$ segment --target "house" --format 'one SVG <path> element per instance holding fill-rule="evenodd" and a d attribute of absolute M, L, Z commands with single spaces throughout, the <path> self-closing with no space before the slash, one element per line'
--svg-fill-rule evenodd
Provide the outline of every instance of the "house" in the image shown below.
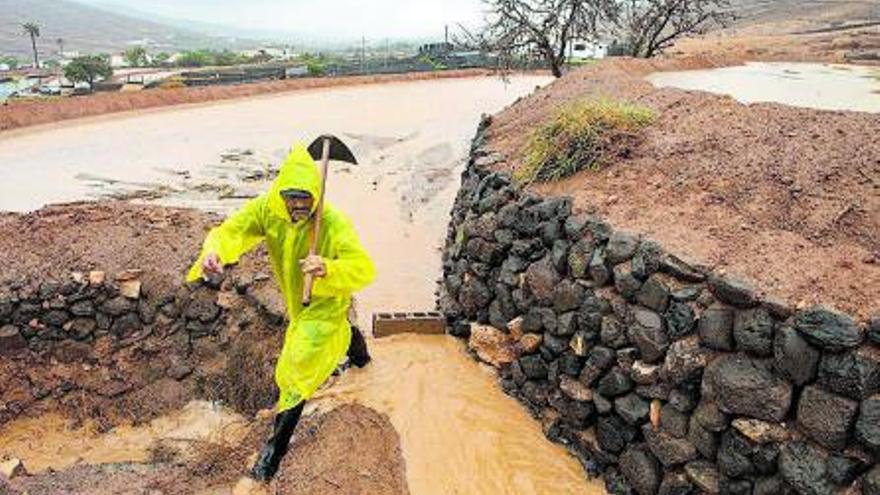
<path fill-rule="evenodd" d="M 568 51 L 568 61 L 579 61 L 593 59 L 601 59 L 606 57 L 608 53 L 608 44 L 604 42 L 598 42 L 583 40 L 574 40 L 569 44 Z"/>

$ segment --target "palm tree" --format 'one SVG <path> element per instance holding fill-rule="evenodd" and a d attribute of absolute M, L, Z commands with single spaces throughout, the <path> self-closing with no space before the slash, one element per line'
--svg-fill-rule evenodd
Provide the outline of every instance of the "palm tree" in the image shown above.
<path fill-rule="evenodd" d="M 57 38 L 56 41 L 59 47 L 59 55 L 62 59 L 64 56 L 64 42 L 63 38 Z"/>
<path fill-rule="evenodd" d="M 31 41 L 34 55 L 34 68 L 37 69 L 39 68 L 39 61 L 37 49 L 36 44 L 36 38 L 40 36 L 40 28 L 38 24 L 34 22 L 26 22 L 22 24 L 23 33 L 30 36 Z"/>

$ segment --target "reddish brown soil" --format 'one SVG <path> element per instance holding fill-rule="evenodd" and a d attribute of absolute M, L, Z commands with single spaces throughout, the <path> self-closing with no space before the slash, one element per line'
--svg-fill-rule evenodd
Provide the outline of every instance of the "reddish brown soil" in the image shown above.
<path fill-rule="evenodd" d="M 0 132 L 34 125 L 45 124 L 66 120 L 114 113 L 163 107 L 174 105 L 201 103 L 297 90 L 419 80 L 470 77 L 485 75 L 489 71 L 482 69 L 474 69 L 400 74 L 330 78 L 309 78 L 273 81 L 230 86 L 213 86 L 173 89 L 158 89 L 135 92 L 104 93 L 87 96 L 43 101 L 33 100 L 8 103 L 0 106 Z"/>
<path fill-rule="evenodd" d="M 613 163 L 598 172 L 586 171 L 558 183 L 533 186 L 541 193 L 574 195 L 576 209 L 596 212 L 608 218 L 617 228 L 641 232 L 661 242 L 668 250 L 718 269 L 752 278 L 764 290 L 793 304 L 826 303 L 863 318 L 880 309 L 880 132 L 880 117 L 874 114 L 803 109 L 774 104 L 743 105 L 728 97 L 699 92 L 655 88 L 641 77 L 653 71 L 728 65 L 731 59 L 692 57 L 672 60 L 613 60 L 572 73 L 501 113 L 490 128 L 493 145 L 508 157 L 507 169 L 517 166 L 531 130 L 567 100 L 599 95 L 638 102 L 657 110 L 658 118 L 629 158 Z"/>
<path fill-rule="evenodd" d="M 275 481 L 268 488 L 268 492 L 281 495 L 336 494 L 404 495 L 409 493 L 406 481 L 406 469 L 400 448 L 399 436 L 386 416 L 366 407 L 351 404 L 341 406 L 324 414 L 305 418 L 296 431 L 290 453 L 284 460 Z M 255 453 L 268 433 L 268 423 L 256 429 L 239 445 L 231 447 L 204 444 L 202 453 L 192 460 L 181 463 L 131 464 L 92 466 L 80 466 L 64 471 L 12 480 L 9 494 L 49 495 L 62 494 L 131 494 L 154 493 L 168 495 L 199 493 L 228 494 L 238 479 L 246 474 L 251 455 Z"/>

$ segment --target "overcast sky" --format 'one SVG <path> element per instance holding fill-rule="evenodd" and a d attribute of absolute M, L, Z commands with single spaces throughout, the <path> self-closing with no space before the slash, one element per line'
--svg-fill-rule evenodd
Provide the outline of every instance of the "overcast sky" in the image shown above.
<path fill-rule="evenodd" d="M 190 0 L 77 0 L 83 3 L 105 6 L 118 6 L 167 17 L 230 25 L 246 30 L 282 31 L 322 39 L 358 39 L 362 36 L 373 39 L 423 37 L 442 37 L 445 24 L 462 23 L 470 27 L 478 25 L 482 18 L 482 6 L 480 0 Z"/>

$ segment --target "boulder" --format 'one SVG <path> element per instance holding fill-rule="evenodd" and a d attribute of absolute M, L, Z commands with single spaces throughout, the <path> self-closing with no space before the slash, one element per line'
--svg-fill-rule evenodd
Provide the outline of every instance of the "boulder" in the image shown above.
<path fill-rule="evenodd" d="M 615 363 L 615 355 L 614 351 L 606 347 L 600 346 L 596 346 L 589 351 L 587 358 L 579 378 L 585 385 L 592 386 L 597 379 Z"/>
<path fill-rule="evenodd" d="M 687 437 L 689 417 L 676 409 L 676 408 L 667 403 L 662 405 L 660 409 L 659 420 L 660 426 L 662 430 L 677 438 L 683 438 Z"/>
<path fill-rule="evenodd" d="M 712 349 L 723 351 L 731 351 L 734 347 L 733 334 L 734 312 L 732 308 L 718 304 L 714 304 L 705 310 L 700 319 L 698 325 L 698 331 L 702 344 Z"/>
<path fill-rule="evenodd" d="M 720 301 L 730 305 L 742 308 L 747 308 L 755 306 L 758 302 L 758 297 L 756 288 L 750 283 L 742 279 L 734 277 L 723 277 L 714 275 L 709 277 L 709 287 L 712 292 Z"/>
<path fill-rule="evenodd" d="M 779 470 L 785 482 L 801 494 L 812 495 L 830 495 L 834 493 L 834 489 L 827 476 L 826 461 L 826 455 L 818 448 L 804 442 L 792 442 L 782 445 L 779 460 Z"/>
<path fill-rule="evenodd" d="M 760 357 L 771 356 L 773 351 L 774 321 L 766 310 L 759 308 L 743 310 L 735 312 L 733 334 L 738 350 Z"/>
<path fill-rule="evenodd" d="M 709 462 L 700 460 L 688 463 L 685 467 L 685 471 L 689 479 L 703 492 L 714 495 L 720 493 L 720 478 L 718 473 L 713 464 Z"/>
<path fill-rule="evenodd" d="M 606 346 L 614 349 L 618 349 L 624 347 L 629 343 L 627 337 L 626 328 L 615 316 L 607 315 L 601 319 L 600 340 Z"/>
<path fill-rule="evenodd" d="M 660 270 L 661 260 L 664 253 L 661 245 L 655 241 L 651 240 L 643 240 L 639 245 L 632 259 L 633 274 L 640 279 L 644 280 Z"/>
<path fill-rule="evenodd" d="M 581 239 L 573 244 L 569 250 L 568 255 L 568 265 L 571 276 L 577 279 L 583 279 L 588 276 L 590 263 L 593 253 L 594 247 L 588 239 Z"/>
<path fill-rule="evenodd" d="M 796 330 L 788 326 L 783 326 L 777 331 L 774 341 L 774 370 L 784 378 L 796 385 L 801 386 L 813 381 L 816 374 L 821 353 L 810 345 Z"/>
<path fill-rule="evenodd" d="M 496 328 L 489 326 L 476 324 L 471 326 L 470 336 L 468 342 L 468 348 L 475 353 L 480 360 L 497 368 L 510 364 L 516 359 L 516 353 L 514 347 L 514 341 L 511 336 Z"/>
<path fill-rule="evenodd" d="M 637 435 L 637 429 L 625 423 L 618 417 L 614 415 L 599 416 L 596 425 L 596 435 L 597 441 L 602 450 L 616 454 L 620 453 L 634 440 Z"/>
<path fill-rule="evenodd" d="M 717 465 L 720 473 L 730 478 L 741 478 L 755 474 L 756 468 L 751 459 L 752 450 L 746 439 L 735 432 L 731 431 L 727 431 L 722 436 L 720 445 L 717 455 Z"/>
<path fill-rule="evenodd" d="M 729 418 L 724 412 L 720 410 L 717 404 L 704 399 L 697 407 L 694 412 L 693 417 L 699 424 L 709 431 L 718 433 L 727 429 L 729 424 Z"/>
<path fill-rule="evenodd" d="M 656 430 L 649 424 L 642 425 L 642 432 L 646 440 L 647 445 L 655 457 L 667 468 L 686 463 L 697 459 L 698 453 L 694 445 L 686 439 L 676 437 L 661 430 Z"/>
<path fill-rule="evenodd" d="M 681 384 L 699 377 L 708 362 L 711 352 L 701 346 L 698 336 L 692 336 L 673 343 L 666 354 L 661 373 L 662 377 L 675 385 Z"/>
<path fill-rule="evenodd" d="M 858 440 L 876 453 L 880 453 L 880 394 L 868 398 L 862 401 L 858 418 L 855 429 L 855 434 Z"/>
<path fill-rule="evenodd" d="M 863 495 L 880 495 L 880 465 L 875 465 L 862 479 L 862 491 Z"/>
<path fill-rule="evenodd" d="M 865 346 L 858 349 L 838 354 L 824 354 L 820 362 L 818 372 L 818 382 L 828 389 L 837 393 L 855 400 L 860 400 L 880 392 L 880 348 Z"/>
<path fill-rule="evenodd" d="M 27 341 L 21 333 L 18 327 L 14 325 L 6 325 L 1 327 L 0 328 L 0 355 L 6 355 L 27 347 Z"/>
<path fill-rule="evenodd" d="M 539 334 L 528 333 L 523 335 L 518 341 L 517 350 L 523 354 L 532 354 L 538 351 L 543 342 L 543 336 Z"/>
<path fill-rule="evenodd" d="M 656 459 L 642 448 L 635 446 L 630 446 L 621 456 L 619 462 L 620 469 L 623 474 L 635 492 L 639 495 L 655 495 L 660 485 L 662 474 L 660 467 Z"/>
<path fill-rule="evenodd" d="M 696 417 L 692 416 L 689 421 L 687 438 L 696 448 L 703 457 L 707 459 L 713 460 L 717 457 L 718 441 L 716 434 L 710 431 L 700 424 Z"/>
<path fill-rule="evenodd" d="M 652 275 L 647 280 L 638 290 L 635 297 L 638 303 L 655 311 L 661 313 L 665 312 L 669 304 L 670 294 L 670 290 L 667 284 L 663 281 L 661 277 L 657 275 Z"/>
<path fill-rule="evenodd" d="M 588 269 L 590 277 L 596 287 L 600 287 L 606 285 L 611 279 L 611 271 L 606 260 L 604 248 L 596 248 L 593 252 Z"/>
<path fill-rule="evenodd" d="M 634 276 L 628 263 L 614 266 L 613 271 L 613 278 L 615 288 L 620 296 L 630 301 L 634 300 L 636 295 L 642 284 L 640 280 Z"/>
<path fill-rule="evenodd" d="M 658 495 L 695 495 L 696 489 L 684 472 L 666 472 L 659 488 Z"/>
<path fill-rule="evenodd" d="M 790 440 L 791 436 L 790 432 L 780 425 L 750 418 L 738 418 L 733 420 L 732 425 L 737 431 L 752 442 L 761 445 L 769 443 L 780 443 Z"/>
<path fill-rule="evenodd" d="M 633 384 L 628 375 L 621 368 L 614 368 L 600 379 L 596 388 L 597 392 L 606 397 L 611 398 L 617 397 L 625 394 L 629 392 L 633 389 Z"/>
<path fill-rule="evenodd" d="M 585 294 L 584 288 L 581 285 L 574 281 L 566 279 L 561 281 L 554 289 L 553 300 L 554 310 L 558 313 L 563 313 L 575 310 L 579 308 L 584 298 Z"/>
<path fill-rule="evenodd" d="M 690 305 L 684 302 L 674 301 L 669 304 L 664 315 L 667 323 L 667 333 L 671 339 L 676 339 L 681 338 L 690 334 L 694 329 L 696 323 L 696 319 L 694 311 Z"/>
<path fill-rule="evenodd" d="M 474 276 L 466 276 L 460 289 L 458 299 L 461 306 L 468 318 L 475 318 L 479 310 L 484 308 L 492 301 L 492 294 L 488 287 L 478 278 Z M 197 312 L 202 314 L 200 318 L 208 318 L 211 314 L 206 302 L 202 302 Z M 187 314 L 191 310 L 187 308 Z"/>
<path fill-rule="evenodd" d="M 819 306 L 799 313 L 793 318 L 795 327 L 809 342 L 824 350 L 831 352 L 838 352 L 859 346 L 863 338 L 862 333 L 853 319 L 847 315 Z"/>
<path fill-rule="evenodd" d="M 559 386 L 561 391 L 567 396 L 573 400 L 580 401 L 592 401 L 593 397 L 592 391 L 586 386 L 578 380 L 567 375 L 560 376 L 560 382 Z"/>
<path fill-rule="evenodd" d="M 519 363 L 525 376 L 530 380 L 535 380 L 547 378 L 548 370 L 546 364 L 539 354 L 530 355 L 524 356 L 519 359 Z"/>
<path fill-rule="evenodd" d="M 839 450 L 845 447 L 849 438 L 849 434 L 855 421 L 859 403 L 833 394 L 815 386 L 808 386 L 802 392 L 797 411 L 797 422 L 800 429 L 808 436 L 824 447 L 834 450 Z"/>
<path fill-rule="evenodd" d="M 555 335 L 562 336 L 571 337 L 577 332 L 578 328 L 577 324 L 578 320 L 577 314 L 572 311 L 570 312 L 564 313 L 558 316 L 556 327 L 554 333 Z"/>
<path fill-rule="evenodd" d="M 792 385 L 772 374 L 767 363 L 737 354 L 721 356 L 708 365 L 703 375 L 703 392 L 704 398 L 717 401 L 722 410 L 732 414 L 748 416 L 753 418 L 779 422 L 784 419 L 791 406 L 793 391 Z"/>
<path fill-rule="evenodd" d="M 634 393 L 630 393 L 614 400 L 614 408 L 617 414 L 628 424 L 635 426 L 648 419 L 650 408 L 650 403 Z"/>
<path fill-rule="evenodd" d="M 628 340 L 638 348 L 643 361 L 653 364 L 663 359 L 670 341 L 665 332 L 665 326 L 662 317 L 654 311 L 642 308 L 636 308 L 633 312 L 633 320 L 627 329 Z"/>
<path fill-rule="evenodd" d="M 639 244 L 639 237 L 631 233 L 618 231 L 612 233 L 609 239 L 606 248 L 607 259 L 613 264 L 618 264 L 627 261 L 633 257 Z"/>
<path fill-rule="evenodd" d="M 545 258 L 530 265 L 525 274 L 525 279 L 526 285 L 534 296 L 536 300 L 543 304 L 554 304 L 553 298 L 556 286 L 560 281 L 559 275 L 549 258 Z"/>

